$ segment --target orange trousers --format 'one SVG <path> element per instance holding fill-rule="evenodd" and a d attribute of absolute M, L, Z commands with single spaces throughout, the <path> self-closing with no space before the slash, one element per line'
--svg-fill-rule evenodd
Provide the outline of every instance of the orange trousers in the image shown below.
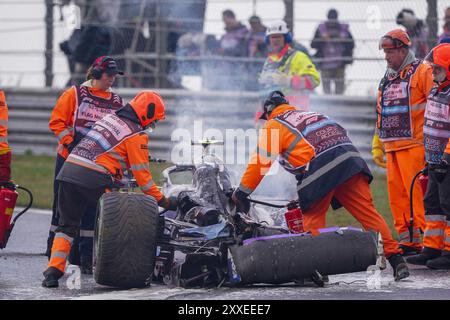
<path fill-rule="evenodd" d="M 50 259 L 48 264 L 48 268 L 53 267 L 64 273 L 65 271 L 67 259 L 70 253 L 71 247 L 73 242 L 73 238 L 61 232 L 57 232 L 55 235 L 52 248 L 51 253 Z"/>
<path fill-rule="evenodd" d="M 410 241 L 409 227 L 410 213 L 410 187 L 414 175 L 425 167 L 425 152 L 423 146 L 415 147 L 386 153 L 387 163 L 387 181 L 389 202 L 394 221 L 394 224 L 399 236 L 399 244 L 406 246 L 410 246 L 418 249 L 422 248 L 421 233 L 425 228 L 425 219 L 422 190 L 417 180 L 414 186 L 413 193 L 414 222 L 413 231 L 413 242 Z"/>
<path fill-rule="evenodd" d="M 372 196 L 367 177 L 363 173 L 359 173 L 348 180 L 330 192 L 324 197 L 316 202 L 307 210 L 303 214 L 305 231 L 312 231 L 326 227 L 326 213 L 329 207 L 333 197 L 335 197 L 345 209 L 361 223 L 365 230 L 372 230 L 380 233 L 383 240 L 384 252 L 387 258 L 394 254 L 401 253 L 397 241 L 394 240 L 390 231 L 385 221 L 375 208 L 373 202 Z"/>

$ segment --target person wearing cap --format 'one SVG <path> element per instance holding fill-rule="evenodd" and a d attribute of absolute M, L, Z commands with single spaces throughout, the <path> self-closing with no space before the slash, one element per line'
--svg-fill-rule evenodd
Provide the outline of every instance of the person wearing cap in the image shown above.
<path fill-rule="evenodd" d="M 87 72 L 87 80 L 79 86 L 73 86 L 65 91 L 58 99 L 50 117 L 49 128 L 54 133 L 58 140 L 57 156 L 55 168 L 53 211 L 52 220 L 47 243 L 46 255 L 50 258 L 50 251 L 59 217 L 57 205 L 58 201 L 58 182 L 56 178 L 65 160 L 73 147 L 86 135 L 93 123 L 106 115 L 114 112 L 123 106 L 123 99 L 111 89 L 117 75 L 123 75 L 122 71 L 118 69 L 116 61 L 112 58 L 107 56 L 102 56 L 97 58 Z M 80 256 L 78 261 L 78 251 L 75 246 L 71 260 L 72 264 L 81 264 L 82 273 L 90 273 L 92 268 L 92 253 L 94 222 L 96 206 L 87 209 L 81 228 L 79 240 Z"/>
<path fill-rule="evenodd" d="M 323 85 L 323 89 L 326 94 L 343 94 L 345 90 L 345 69 L 347 64 L 351 64 L 353 60 L 353 56 L 354 42 L 353 37 L 349 29 L 349 25 L 338 20 L 338 13 L 336 9 L 329 9 L 327 16 L 327 21 L 320 23 L 316 30 L 314 37 L 311 43 L 311 48 L 317 49 L 315 57 L 321 59 L 321 62 L 317 64 L 321 72 L 322 81 Z M 331 88 L 334 83 L 334 89 Z"/>
<path fill-rule="evenodd" d="M 284 92 L 289 99 L 295 106 L 303 110 L 309 110 L 309 95 L 320 83 L 320 76 L 314 64 L 308 55 L 298 50 L 292 46 L 293 42 L 292 35 L 289 30 L 285 21 L 277 21 L 268 26 L 265 40 L 269 47 L 269 53 L 259 77 L 260 91 L 261 96 L 264 97 L 271 91 L 278 90 Z"/>
<path fill-rule="evenodd" d="M 270 168 L 275 159 L 289 172 L 297 178 L 298 199 L 302 210 L 305 230 L 316 234 L 318 229 L 326 227 L 326 213 L 331 203 L 334 209 L 343 206 L 360 222 L 365 229 L 380 232 L 384 245 L 385 256 L 393 267 L 395 280 L 399 280 L 409 276 L 409 272 L 397 243 L 392 237 L 391 233 L 384 219 L 375 209 L 369 185 L 373 177 L 366 163 L 349 138 L 345 129 L 333 120 L 322 114 L 314 112 L 302 112 L 288 102 L 282 92 L 276 91 L 270 94 L 266 100 L 262 112 L 262 118 L 267 120 L 260 134 L 256 151 L 252 155 L 238 187 L 231 197 L 241 212 L 248 212 L 250 207 L 248 197 L 258 186 Z"/>
<path fill-rule="evenodd" d="M 170 210 L 177 210 L 177 198 L 166 198 L 159 190 L 153 180 L 149 165 L 148 135 L 146 131 L 150 128 L 154 129 L 157 122 L 165 119 L 165 108 L 164 103 L 160 95 L 152 91 L 141 91 L 131 101 L 118 111 L 107 115 L 93 124 L 91 129 L 74 148 L 63 165 L 57 177 L 59 184 L 59 194 L 58 205 L 60 212 L 60 217 L 51 252 L 51 256 L 47 268 L 44 272 L 43 287 L 57 287 L 59 278 L 64 274 L 67 258 L 70 252 L 73 241 L 79 231 L 81 221 L 85 211 L 88 206 L 94 207 L 106 189 L 114 188 L 115 184 L 124 178 L 124 171 L 131 171 L 138 185 L 145 194 L 154 198 L 160 206 Z"/>
<path fill-rule="evenodd" d="M 374 162 L 379 166 L 387 169 L 387 181 L 389 202 L 394 221 L 394 225 L 399 235 L 399 241 L 405 255 L 419 253 L 422 248 L 421 233 L 425 226 L 423 199 L 422 193 L 418 184 L 414 186 L 412 199 L 410 195 L 410 188 L 412 180 L 416 173 L 425 167 L 425 152 L 423 142 L 424 113 L 428 95 L 433 85 L 431 67 L 421 63 L 410 49 L 411 41 L 407 33 L 399 28 L 386 33 L 381 39 L 379 46 L 384 52 L 387 63 L 387 70 L 379 85 L 377 101 L 377 119 L 375 132 L 372 143 L 372 153 Z M 414 226 L 409 226 L 410 216 L 410 201 L 413 201 L 414 215 Z M 410 236 L 412 232 L 412 242 Z"/>
<path fill-rule="evenodd" d="M 432 66 L 433 78 L 436 84 L 431 91 L 427 103 L 425 113 L 424 140 L 426 160 L 428 165 L 428 184 L 424 199 L 426 225 L 423 242 L 424 247 L 422 252 L 418 255 L 407 257 L 407 262 L 416 265 L 426 265 L 428 268 L 450 270 L 450 43 L 443 43 L 432 49 L 424 61 Z"/>
<path fill-rule="evenodd" d="M 8 143 L 8 109 L 4 92 L 0 89 L 0 184 L 9 182 L 11 179 L 11 149 Z"/>

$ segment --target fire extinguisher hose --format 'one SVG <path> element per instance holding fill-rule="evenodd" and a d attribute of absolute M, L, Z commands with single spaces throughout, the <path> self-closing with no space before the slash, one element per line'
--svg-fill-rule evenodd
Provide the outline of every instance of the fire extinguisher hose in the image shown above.
<path fill-rule="evenodd" d="M 11 226 L 11 230 L 18 218 L 30 209 L 33 203 L 33 197 L 32 192 L 28 189 L 24 187 L 17 185 L 16 184 L 16 188 L 25 191 L 29 196 L 29 202 L 27 206 L 20 212 L 16 215 L 12 221 Z"/>
<path fill-rule="evenodd" d="M 249 201 L 254 203 L 263 205 L 275 208 L 284 208 L 287 206 L 285 205 L 278 205 L 266 202 L 261 201 L 248 198 Z"/>

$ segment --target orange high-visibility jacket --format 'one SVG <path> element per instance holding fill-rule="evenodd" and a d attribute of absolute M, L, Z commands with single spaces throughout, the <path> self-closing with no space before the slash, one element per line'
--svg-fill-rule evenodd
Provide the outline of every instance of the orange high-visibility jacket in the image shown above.
<path fill-rule="evenodd" d="M 364 160 L 349 138 L 345 129 L 332 119 L 322 114 L 314 112 L 302 112 L 287 104 L 276 107 L 272 112 L 259 138 L 257 152 L 253 154 L 241 181 L 239 189 L 248 194 L 253 192 L 269 169 L 274 159 L 277 158 L 279 164 L 296 177 L 298 197 L 302 210 L 306 210 L 332 190 L 344 183 L 355 175 L 362 173 L 366 176 L 368 184 L 373 178 Z M 334 198 L 331 205 L 335 210 L 342 205 Z"/>
<path fill-rule="evenodd" d="M 408 139 L 402 139 L 386 141 L 383 141 L 385 151 L 388 152 L 400 150 L 418 146 L 423 146 L 423 135 L 424 115 L 427 98 L 433 85 L 432 70 L 430 66 L 426 64 L 420 63 L 415 72 L 410 78 L 407 90 L 409 90 L 409 103 L 412 134 L 412 138 Z M 379 128 L 380 124 L 382 90 L 380 85 L 377 98 L 377 113 L 378 117 L 377 122 L 377 129 Z M 406 75 L 413 64 L 409 64 L 399 72 L 400 76 Z"/>
<path fill-rule="evenodd" d="M 60 179 L 68 181 L 75 179 L 84 184 L 89 180 L 89 175 L 92 170 L 105 174 L 113 176 L 117 179 L 122 179 L 124 172 L 130 170 L 135 178 L 138 185 L 144 193 L 152 196 L 158 201 L 163 198 L 163 194 L 159 190 L 153 180 L 149 165 L 148 140 L 148 135 L 143 130 L 141 126 L 126 119 L 121 118 L 114 114 L 110 114 L 94 124 L 91 130 L 80 142 L 74 149 L 67 159 L 65 164 L 60 173 L 71 180 Z M 77 177 L 73 177 L 74 173 L 70 168 L 71 164 L 90 169 L 82 172 L 78 170 Z M 103 145 L 110 145 L 107 151 L 103 150 Z M 85 187 L 93 187 L 88 185 Z"/>
<path fill-rule="evenodd" d="M 0 154 L 3 154 L 9 152 L 10 150 L 8 143 L 7 136 L 8 138 L 8 109 L 5 97 L 4 92 L 0 90 Z"/>
<path fill-rule="evenodd" d="M 115 174 L 119 169 L 123 174 L 123 169 L 130 169 L 139 186 L 144 193 L 154 197 L 158 202 L 163 196 L 153 180 L 149 165 L 148 140 L 148 135 L 145 133 L 140 133 L 122 141 L 121 143 L 108 152 L 99 156 L 95 161 L 95 163 L 100 165 L 107 169 L 110 173 Z"/>
<path fill-rule="evenodd" d="M 315 150 L 305 139 L 301 139 L 301 137 L 285 125 L 274 120 L 275 117 L 289 110 L 296 110 L 295 106 L 285 105 L 280 105 L 270 115 L 259 137 L 257 150 L 251 157 L 245 173 L 243 174 L 239 188 L 243 191 L 249 194 L 254 191 L 270 168 L 273 162 L 279 154 L 283 154 L 285 159 L 288 163 L 283 164 L 289 166 L 290 171 L 294 172 L 302 170 L 305 165 L 315 156 Z"/>
<path fill-rule="evenodd" d="M 74 140 L 74 119 L 77 106 L 77 95 L 76 88 L 73 86 L 65 91 L 58 99 L 50 117 L 49 126 L 50 130 L 54 133 L 58 140 L 58 153 L 66 159 L 69 153 L 66 147 Z M 108 91 L 104 91 L 93 87 L 89 87 L 89 92 L 93 95 L 105 99 L 109 99 L 112 93 Z"/>

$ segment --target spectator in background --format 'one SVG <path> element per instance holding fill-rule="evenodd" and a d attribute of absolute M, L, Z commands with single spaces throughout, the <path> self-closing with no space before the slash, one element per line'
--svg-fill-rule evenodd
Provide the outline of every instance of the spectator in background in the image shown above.
<path fill-rule="evenodd" d="M 207 35 L 200 32 L 187 32 L 178 39 L 176 51 L 177 60 L 174 60 L 170 67 L 170 71 L 168 76 L 173 86 L 177 86 L 182 88 L 183 76 L 200 75 L 201 71 L 201 63 L 197 60 L 187 60 L 183 58 L 197 58 L 207 54 L 206 43 Z"/>
<path fill-rule="evenodd" d="M 416 58 L 423 59 L 427 55 L 429 51 L 428 40 L 428 30 L 426 24 L 421 20 L 415 16 L 413 10 L 409 9 L 402 9 L 402 11 L 397 15 L 396 19 L 396 23 L 406 28 L 406 31 L 412 42 L 411 50 L 414 52 Z"/>
<path fill-rule="evenodd" d="M 222 15 L 226 33 L 222 37 L 220 40 L 219 54 L 224 56 L 228 56 L 243 57 L 247 55 L 246 39 L 249 31 L 246 26 L 245 26 L 237 20 L 233 11 L 228 9 L 228 10 L 223 11 Z"/>
<path fill-rule="evenodd" d="M 266 26 L 262 25 L 260 18 L 254 15 L 249 18 L 250 30 L 248 34 L 246 40 L 248 49 L 248 56 L 252 58 L 261 58 L 266 57 L 267 53 L 267 45 L 265 41 Z M 247 63 L 247 83 L 246 90 L 257 91 L 258 89 L 258 83 L 254 81 L 258 74 L 262 68 L 264 61 L 255 61 Z"/>
<path fill-rule="evenodd" d="M 120 1 L 101 0 L 92 0 L 87 2 L 75 1 L 75 3 L 79 5 L 83 12 L 82 17 L 81 33 L 79 34 L 78 43 L 72 53 L 72 58 L 75 63 L 75 79 L 72 79 L 72 83 L 78 85 L 84 81 L 84 77 L 88 69 L 94 62 L 97 57 L 112 54 L 117 54 L 124 51 L 118 52 L 115 48 L 120 41 L 120 31 L 117 27 L 119 14 L 121 10 L 121 5 Z M 122 67 L 120 62 L 117 62 L 119 67 Z"/>
<path fill-rule="evenodd" d="M 218 54 L 222 56 L 231 57 L 247 57 L 247 46 L 246 42 L 248 33 L 249 32 L 246 26 L 245 26 L 237 20 L 233 11 L 228 9 L 222 12 L 223 21 L 225 25 L 225 33 L 219 41 Z M 214 83 L 219 86 L 213 89 L 226 90 L 245 89 L 246 77 L 243 77 L 247 72 L 245 63 L 241 60 L 234 61 L 231 59 L 225 59 L 213 61 L 215 76 L 219 79 Z"/>
<path fill-rule="evenodd" d="M 70 86 L 75 84 L 75 67 L 76 63 L 74 59 L 74 54 L 75 50 L 79 43 L 81 34 L 82 34 L 82 29 L 74 29 L 74 30 L 69 38 L 69 39 L 62 41 L 59 45 L 60 48 L 62 52 L 66 55 L 69 68 L 69 71 L 71 76 L 67 83 L 66 82 L 66 87 Z"/>
<path fill-rule="evenodd" d="M 353 62 L 353 57 L 354 41 L 348 25 L 338 21 L 338 13 L 336 9 L 329 9 L 327 16 L 328 20 L 320 24 L 316 30 L 314 37 L 311 43 L 311 47 L 317 50 L 314 58 L 322 59 L 320 63 L 316 63 L 321 72 L 323 87 L 325 94 L 343 94 L 345 90 L 345 66 Z M 331 87 L 332 83 L 334 83 L 334 93 Z"/>
<path fill-rule="evenodd" d="M 438 40 L 438 43 L 441 43 L 442 40 L 446 38 L 450 38 L 450 7 L 448 7 L 445 11 L 444 24 L 443 28 L 443 32 L 440 36 Z"/>
<path fill-rule="evenodd" d="M 262 24 L 260 18 L 254 15 L 249 18 L 250 30 L 247 37 L 248 53 L 248 57 L 265 57 L 267 53 L 267 46 L 265 42 L 265 35 L 267 27 Z"/>

